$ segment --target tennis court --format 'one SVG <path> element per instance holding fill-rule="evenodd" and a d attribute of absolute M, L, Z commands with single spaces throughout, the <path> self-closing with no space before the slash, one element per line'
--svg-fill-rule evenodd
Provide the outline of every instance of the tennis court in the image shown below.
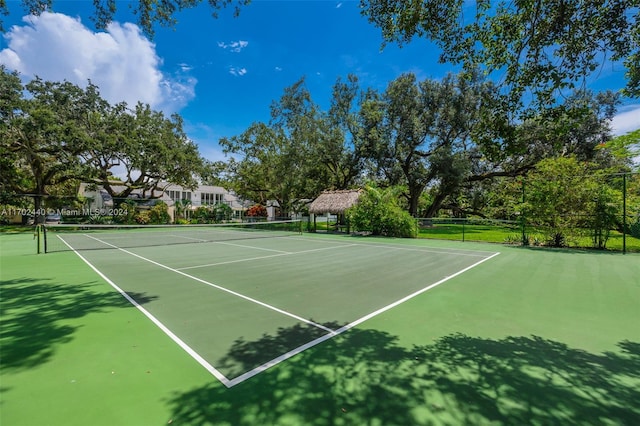
<path fill-rule="evenodd" d="M 639 424 L 640 294 L 640 262 L 637 254 L 624 255 L 599 251 L 551 250 L 488 244 L 378 238 L 290 232 L 263 239 L 260 232 L 238 239 L 237 232 L 217 241 L 199 228 L 192 243 L 166 245 L 162 239 L 178 242 L 185 239 L 150 228 L 148 236 L 123 229 L 79 229 L 59 234 L 68 244 L 85 247 L 74 254 L 54 233 L 50 254 L 36 254 L 32 233 L 0 234 L 0 356 L 0 422 L 4 425 L 257 425 L 336 425 L 555 424 L 616 425 Z M 125 298 L 112 285 L 126 292 Z"/>
<path fill-rule="evenodd" d="M 228 387 L 241 383 L 272 366 L 344 332 L 496 256 L 498 252 L 443 248 L 437 249 L 396 243 L 368 242 L 364 239 L 339 240 L 291 232 L 290 228 L 276 230 L 203 227 L 148 228 L 144 230 L 99 228 L 91 230 L 80 229 L 48 235 L 48 247 L 72 249 L 97 273 L 132 303 L 207 370 Z M 284 328 L 297 330 L 287 340 L 276 345 L 264 344 L 240 365 L 230 353 L 240 342 L 269 341 L 268 336 L 275 336 Z"/>

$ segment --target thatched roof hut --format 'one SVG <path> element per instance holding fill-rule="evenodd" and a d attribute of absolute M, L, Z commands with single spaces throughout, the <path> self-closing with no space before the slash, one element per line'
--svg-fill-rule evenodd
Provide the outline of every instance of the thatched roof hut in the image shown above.
<path fill-rule="evenodd" d="M 323 214 L 327 213 L 334 214 L 342 214 L 350 207 L 356 204 L 362 192 L 361 190 L 337 190 L 335 191 L 324 191 L 309 205 L 309 212 L 312 214 Z"/>

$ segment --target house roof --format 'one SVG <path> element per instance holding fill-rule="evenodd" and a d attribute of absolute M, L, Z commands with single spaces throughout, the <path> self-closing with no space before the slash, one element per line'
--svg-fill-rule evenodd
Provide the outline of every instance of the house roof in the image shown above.
<path fill-rule="evenodd" d="M 309 213 L 318 214 L 330 213 L 335 214 L 344 213 L 345 210 L 356 204 L 362 192 L 361 190 L 339 190 L 335 191 L 324 191 L 309 205 Z"/>

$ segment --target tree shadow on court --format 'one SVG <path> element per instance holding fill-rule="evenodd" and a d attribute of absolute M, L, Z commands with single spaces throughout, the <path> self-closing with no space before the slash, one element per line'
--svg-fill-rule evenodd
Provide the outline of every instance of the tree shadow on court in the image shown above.
<path fill-rule="evenodd" d="M 0 318 L 1 322 L 0 343 L 0 352 L 3 369 L 28 369 L 45 362 L 52 356 L 57 345 L 71 341 L 74 333 L 81 325 L 70 320 L 80 318 L 91 313 L 101 312 L 109 308 L 131 307 L 132 305 L 120 294 L 112 291 L 102 292 L 95 291 L 95 281 L 76 284 L 58 284 L 49 279 L 22 278 L 3 281 L 0 285 Z M 130 295 L 139 303 L 143 304 L 155 299 L 155 297 L 143 294 Z"/>
<path fill-rule="evenodd" d="M 235 341 L 227 354 L 215 364 L 218 369 L 225 372 L 227 377 L 232 378 L 242 374 L 274 359 L 294 349 L 328 333 L 313 325 L 300 323 L 286 328 L 279 328 L 275 335 L 264 334 L 259 340 L 259 344 L 240 338 Z M 336 322 L 329 322 L 321 325 L 333 330 L 338 329 L 344 325 Z"/>
<path fill-rule="evenodd" d="M 531 424 L 613 424 L 628 425 L 640 423 L 640 342 L 620 341 L 617 352 L 593 353 L 540 337 L 509 337 L 499 340 L 486 339 L 457 334 L 446 336 L 428 345 L 403 347 L 395 336 L 380 331 L 355 329 L 295 357 L 230 389 L 216 383 L 171 396 L 169 403 L 173 411 L 171 423 L 183 425 L 240 425 L 269 424 L 344 425 L 490 424 L 520 425 Z M 254 342 L 239 342 L 229 353 L 238 363 L 252 366 L 263 344 L 278 345 L 277 339 L 289 340 L 285 329 L 277 334 Z M 297 335 L 300 331 L 294 327 L 292 334 Z"/>

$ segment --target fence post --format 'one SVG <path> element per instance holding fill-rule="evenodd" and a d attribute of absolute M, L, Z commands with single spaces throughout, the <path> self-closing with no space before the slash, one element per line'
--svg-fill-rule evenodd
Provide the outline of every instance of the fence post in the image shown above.
<path fill-rule="evenodd" d="M 36 224 L 35 226 L 34 233 L 34 238 L 36 239 L 37 249 L 37 254 L 41 254 L 41 230 L 40 225 Z"/>
<path fill-rule="evenodd" d="M 525 178 L 523 175 L 522 180 L 522 205 L 520 213 L 521 225 L 521 231 L 522 245 L 524 246 L 528 245 L 528 241 L 526 241 L 526 220 L 524 212 L 525 194 Z"/>
<path fill-rule="evenodd" d="M 623 254 L 626 254 L 626 230 L 627 232 L 626 218 L 627 214 L 626 213 L 626 177 L 627 173 L 623 174 Z"/>
<path fill-rule="evenodd" d="M 466 218 L 463 218 L 462 221 L 462 242 L 465 242 L 465 228 Z"/>

